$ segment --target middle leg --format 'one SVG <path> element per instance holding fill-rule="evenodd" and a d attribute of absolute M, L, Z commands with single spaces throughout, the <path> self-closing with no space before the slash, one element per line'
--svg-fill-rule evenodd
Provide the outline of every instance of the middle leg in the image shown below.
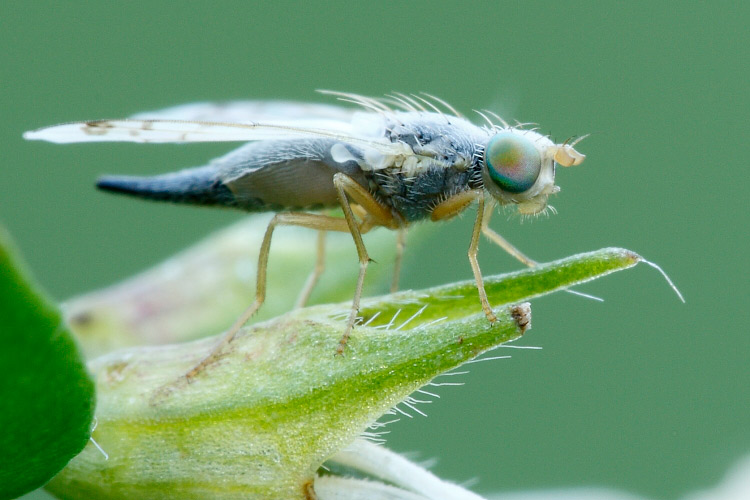
<path fill-rule="evenodd" d="M 402 228 L 397 231 L 396 244 L 396 252 L 394 262 L 394 268 L 390 291 L 392 293 L 398 292 L 398 288 L 403 258 L 403 255 L 406 243 L 406 228 Z"/>
<path fill-rule="evenodd" d="M 353 179 L 342 173 L 336 173 L 333 180 L 344 215 L 357 250 L 360 267 L 355 293 L 347 325 L 337 348 L 337 353 L 342 355 L 352 330 L 359 310 L 362 290 L 367 267 L 370 259 L 361 236 L 361 227 L 355 218 L 349 199 L 350 198 L 365 211 L 370 224 L 362 224 L 368 227 L 372 224 L 396 229 L 400 227 L 398 222 L 388 208 L 379 202 L 364 188 Z"/>
<path fill-rule="evenodd" d="M 295 304 L 295 309 L 303 308 L 306 304 L 313 290 L 325 268 L 325 245 L 326 231 L 320 230 L 318 233 L 316 254 L 317 252 L 315 267 L 307 279 L 306 283 L 301 291 Z"/>

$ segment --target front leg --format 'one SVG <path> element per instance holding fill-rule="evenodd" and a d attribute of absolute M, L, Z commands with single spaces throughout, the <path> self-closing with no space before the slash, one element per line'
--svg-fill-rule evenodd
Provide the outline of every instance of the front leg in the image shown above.
<path fill-rule="evenodd" d="M 528 267 L 535 267 L 539 263 L 527 256 L 502 236 L 489 227 L 489 223 L 494 209 L 494 203 L 487 203 L 484 211 L 481 230 L 484 235 L 494 243 L 500 247 L 513 257 Z"/>
<path fill-rule="evenodd" d="M 472 190 L 459 193 L 443 201 L 434 207 L 431 217 L 434 221 L 442 220 L 450 218 L 456 215 L 468 207 L 474 200 L 478 200 L 478 206 L 477 215 L 473 229 L 472 236 L 468 252 L 468 256 L 475 279 L 482 308 L 488 320 L 493 324 L 497 319 L 490 306 L 483 283 L 483 279 L 477 258 L 479 240 L 483 227 L 483 222 L 485 211 L 485 204 L 484 195 L 481 190 Z"/>
<path fill-rule="evenodd" d="M 485 211 L 482 223 L 482 232 L 485 236 L 504 250 L 510 255 L 528 267 L 536 267 L 539 263 L 526 255 L 498 233 L 489 227 L 489 221 L 494 209 L 494 203 L 488 203 L 485 208 Z M 598 301 L 604 301 L 601 298 L 574 290 L 569 288 L 564 288 L 565 292 Z"/>
<path fill-rule="evenodd" d="M 474 275 L 477 287 L 482 308 L 486 316 L 490 323 L 494 323 L 497 319 L 490 306 L 483 282 L 483 278 L 480 270 L 477 258 L 479 240 L 481 235 L 485 201 L 483 196 L 478 197 L 478 204 L 477 215 L 472 233 L 472 237 L 468 252 L 468 256 Z"/>

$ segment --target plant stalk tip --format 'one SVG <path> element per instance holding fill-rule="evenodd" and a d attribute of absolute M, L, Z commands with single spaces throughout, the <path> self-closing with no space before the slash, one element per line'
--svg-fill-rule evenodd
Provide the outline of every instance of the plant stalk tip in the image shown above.
<path fill-rule="evenodd" d="M 511 309 L 511 315 L 519 329 L 522 334 L 531 328 L 531 310 L 530 303 L 525 302 L 520 304 L 512 306 Z"/>

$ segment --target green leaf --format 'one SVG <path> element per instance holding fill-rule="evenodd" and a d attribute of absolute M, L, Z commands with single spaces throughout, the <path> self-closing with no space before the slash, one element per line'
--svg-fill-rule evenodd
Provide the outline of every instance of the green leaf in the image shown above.
<path fill-rule="evenodd" d="M 640 262 L 647 262 L 633 252 L 618 248 L 606 248 L 597 251 L 579 254 L 519 271 L 484 278 L 485 289 L 491 305 L 496 306 L 527 300 L 583 283 L 632 266 Z M 442 317 L 452 318 L 470 311 L 476 311 L 479 301 L 475 281 L 467 280 L 423 291 L 408 291 L 397 294 L 383 302 L 373 301 L 365 303 L 359 312 L 366 321 L 379 312 L 378 317 L 371 322 L 373 326 L 386 323 L 397 312 L 403 317 L 408 317 L 425 307 L 420 316 L 422 320 L 430 320 Z"/>
<path fill-rule="evenodd" d="M 87 443 L 94 410 L 94 386 L 79 355 L 77 346 L 62 321 L 60 312 L 34 287 L 11 250 L 8 235 L 0 227 L 0 396 L 3 402 L 0 417 L 0 498 L 14 498 L 43 485 L 67 464 Z"/>
<path fill-rule="evenodd" d="M 113 498 L 303 498 L 322 463 L 343 449 L 385 413 L 439 375 L 488 350 L 520 337 L 530 325 L 530 305 L 518 302 L 635 265 L 641 258 L 625 249 L 605 249 L 506 275 L 486 279 L 488 294 L 499 320 L 491 326 L 480 309 L 476 289 L 469 281 L 415 292 L 405 292 L 363 301 L 362 312 L 369 324 L 355 328 L 344 356 L 334 355 L 350 304 L 317 306 L 292 312 L 271 321 L 246 327 L 212 364 L 188 384 L 182 376 L 210 352 L 217 339 L 207 339 L 179 345 L 126 349 L 96 359 L 89 365 L 96 376 L 99 403 L 97 410 L 98 426 L 93 436 L 108 455 L 108 459 L 91 444 L 48 485 L 49 490 L 66 498 L 106 499 Z"/>

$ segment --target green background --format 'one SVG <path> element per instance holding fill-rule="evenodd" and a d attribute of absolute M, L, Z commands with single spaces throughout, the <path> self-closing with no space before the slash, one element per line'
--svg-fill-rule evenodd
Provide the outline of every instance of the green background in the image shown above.
<path fill-rule="evenodd" d="M 533 330 L 522 343 L 543 347 L 542 351 L 513 351 L 513 359 L 472 365 L 463 388 L 443 387 L 440 401 L 426 408 L 430 418 L 403 419 L 389 428 L 388 445 L 397 451 L 418 451 L 421 458 L 438 457 L 435 473 L 458 482 L 478 477 L 477 492 L 588 485 L 607 486 L 667 499 L 716 483 L 732 462 L 750 451 L 748 303 L 747 131 L 748 97 L 748 8 L 730 4 L 636 3 L 381 3 L 329 2 L 322 4 L 234 2 L 110 3 L 3 2 L 0 8 L 0 221 L 9 227 L 39 280 L 59 299 L 116 281 L 162 259 L 242 214 L 137 202 L 96 192 L 91 183 L 101 173 L 156 173 L 199 164 L 230 149 L 231 145 L 165 145 L 89 144 L 65 146 L 23 142 L 22 131 L 69 120 L 117 117 L 185 102 L 239 98 L 326 100 L 312 91 L 321 87 L 378 96 L 391 91 L 432 92 L 464 111 L 488 107 L 507 117 L 536 122 L 557 139 L 592 133 L 578 148 L 588 156 L 583 166 L 558 171 L 561 192 L 552 202 L 560 214 L 527 222 L 497 216 L 493 226 L 532 257 L 545 261 L 609 245 L 625 246 L 664 266 L 684 293 L 688 304 L 681 304 L 656 272 L 644 266 L 581 288 L 607 299 L 602 304 L 561 293 L 535 302 Z M 466 256 L 472 216 L 428 229 L 426 238 L 411 245 L 403 278 L 404 288 L 439 284 L 472 276 Z M 518 264 L 485 241 L 479 258 L 485 274 L 515 269 Z"/>

